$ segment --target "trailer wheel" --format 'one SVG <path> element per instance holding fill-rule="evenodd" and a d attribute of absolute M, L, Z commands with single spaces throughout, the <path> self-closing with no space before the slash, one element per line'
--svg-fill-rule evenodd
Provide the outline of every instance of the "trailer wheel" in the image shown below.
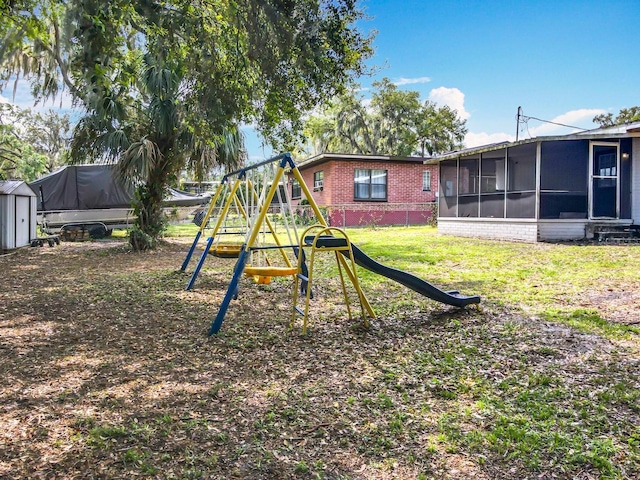
<path fill-rule="evenodd" d="M 99 239 L 103 238 L 107 236 L 107 228 L 102 224 L 97 224 L 93 225 L 90 225 L 88 228 L 89 236 L 93 239 Z"/>

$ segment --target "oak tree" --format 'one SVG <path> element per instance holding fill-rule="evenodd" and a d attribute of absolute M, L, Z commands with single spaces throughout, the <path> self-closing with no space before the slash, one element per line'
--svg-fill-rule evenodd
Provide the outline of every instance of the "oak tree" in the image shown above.
<path fill-rule="evenodd" d="M 298 149 L 308 154 L 317 154 L 325 152 L 342 153 L 376 154 L 407 156 L 414 154 L 422 156 L 437 154 L 462 147 L 464 137 L 467 131 L 466 122 L 459 117 L 456 111 L 447 106 L 441 107 L 430 101 L 421 102 L 419 92 L 401 90 L 387 78 L 374 83 L 370 102 L 366 103 L 358 87 L 354 85 L 342 95 L 336 98 L 321 111 L 307 119 L 304 131 L 308 144 Z"/>
<path fill-rule="evenodd" d="M 97 0 L 14 0 L 0 28 L 4 41 L 0 56 L 0 79 L 27 78 L 37 101 L 67 91 L 83 114 L 74 131 L 71 154 L 78 160 L 117 161 L 121 174 L 138 182 L 137 229 L 132 232 L 132 243 L 140 249 L 152 244 L 162 230 L 161 202 L 166 188 L 186 166 L 200 173 L 215 165 L 235 166 L 243 160 L 239 124 L 253 122 L 277 150 L 294 145 L 301 127 L 303 114 L 340 93 L 349 79 L 364 72 L 364 61 L 371 55 L 371 38 L 358 30 L 354 23 L 363 17 L 354 0 L 215 0 L 197 1 L 115 0 L 108 2 Z"/>
<path fill-rule="evenodd" d="M 640 106 L 635 106 L 633 107 L 621 109 L 617 116 L 614 118 L 612 113 L 601 114 L 597 115 L 593 118 L 593 122 L 598 124 L 602 127 L 614 126 L 632 122 L 640 121 Z"/>

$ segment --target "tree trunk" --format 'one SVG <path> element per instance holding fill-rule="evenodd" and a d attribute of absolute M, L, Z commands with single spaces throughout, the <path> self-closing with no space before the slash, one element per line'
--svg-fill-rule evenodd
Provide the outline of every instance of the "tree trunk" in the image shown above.
<path fill-rule="evenodd" d="M 156 248 L 158 239 L 166 227 L 166 218 L 163 212 L 162 204 L 164 197 L 164 185 L 166 185 L 167 173 L 158 165 L 151 174 L 147 182 L 139 187 L 136 192 L 136 197 L 135 212 L 137 216 L 134 226 L 130 233 L 130 243 L 135 251 L 141 251 Z"/>

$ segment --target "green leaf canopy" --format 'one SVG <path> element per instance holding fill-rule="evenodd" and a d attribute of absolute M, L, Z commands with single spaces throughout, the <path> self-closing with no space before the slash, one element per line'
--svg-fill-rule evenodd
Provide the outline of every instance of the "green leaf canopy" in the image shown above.
<path fill-rule="evenodd" d="M 36 101 L 57 95 L 66 88 L 83 114 L 75 129 L 71 154 L 76 160 L 120 160 L 122 174 L 140 179 L 146 186 L 140 201 L 145 211 L 155 218 L 164 188 L 186 166 L 200 176 L 215 165 L 235 166 L 243 159 L 239 125 L 253 122 L 278 150 L 292 146 L 298 138 L 303 114 L 343 91 L 347 80 L 364 72 L 364 61 L 371 55 L 370 38 L 354 26 L 363 17 L 354 0 L 208 0 L 204 1 L 102 0 L 41 1 L 17 0 L 5 7 L 0 33 L 4 40 L 0 52 L 0 80 L 29 78 Z"/>

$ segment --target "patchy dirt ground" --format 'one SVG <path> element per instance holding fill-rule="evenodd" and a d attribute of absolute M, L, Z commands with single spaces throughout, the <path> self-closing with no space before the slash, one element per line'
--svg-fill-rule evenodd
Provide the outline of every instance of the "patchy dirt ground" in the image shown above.
<path fill-rule="evenodd" d="M 0 257 L 0 402 L 0 478 L 306 478 L 349 479 L 434 478 L 455 479 L 640 478 L 640 364 L 637 335 L 617 342 L 491 306 L 463 311 L 446 308 L 407 292 L 392 313 L 375 320 L 369 330 L 346 318 L 336 278 L 318 283 L 309 336 L 288 328 L 291 308 L 291 286 L 284 280 L 261 286 L 243 283 L 239 299 L 233 302 L 219 336 L 206 336 L 229 281 L 234 260 L 215 259 L 205 267 L 193 292 L 184 291 L 189 276 L 178 271 L 189 245 L 175 239 L 154 252 L 133 254 L 120 242 L 64 243 L 60 246 L 26 249 Z M 621 322 L 633 324 L 639 303 L 637 292 L 625 295 L 594 289 L 587 301 L 622 313 Z M 384 306 L 398 291 L 383 284 L 371 298 L 374 308 Z"/>
<path fill-rule="evenodd" d="M 587 308 L 592 308 L 602 312 L 604 317 L 613 322 L 628 325 L 640 325 L 640 277 L 638 283 L 625 290 L 615 290 L 611 287 L 604 290 L 590 292 L 582 299 L 583 305 Z"/>

